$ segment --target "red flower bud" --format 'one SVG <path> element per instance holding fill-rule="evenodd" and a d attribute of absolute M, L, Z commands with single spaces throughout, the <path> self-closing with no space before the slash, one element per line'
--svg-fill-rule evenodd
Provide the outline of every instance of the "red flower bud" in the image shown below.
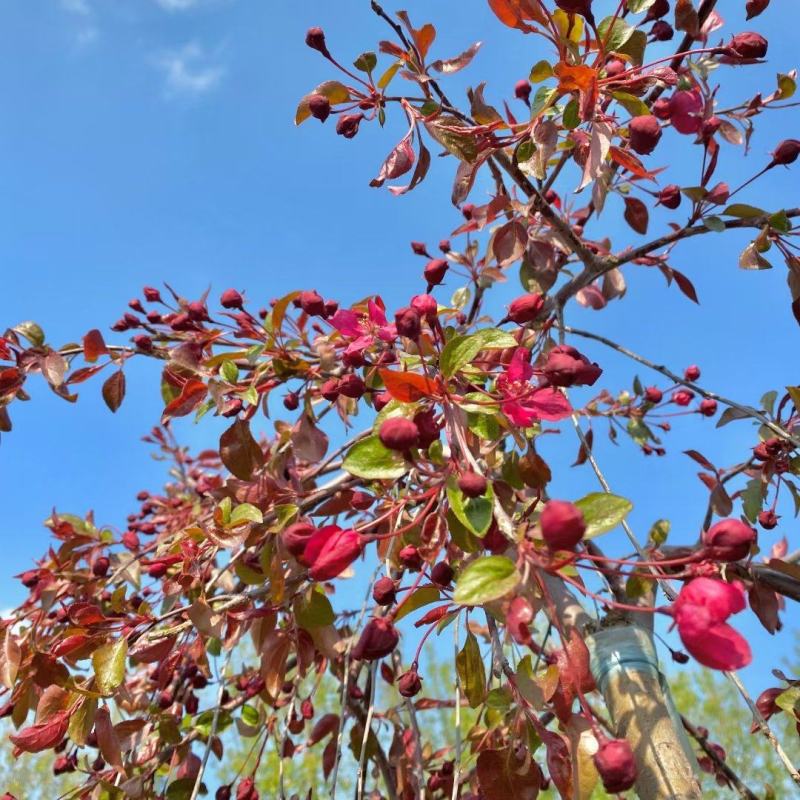
<path fill-rule="evenodd" d="M 253 779 L 248 777 L 241 781 L 237 789 L 236 796 L 236 800 L 259 800 L 259 794 L 255 787 Z"/>
<path fill-rule="evenodd" d="M 122 544 L 128 549 L 132 551 L 139 548 L 139 539 L 137 535 L 134 531 L 127 531 L 122 535 L 121 540 Z"/>
<path fill-rule="evenodd" d="M 653 404 L 659 404 L 663 398 L 663 394 L 661 390 L 656 387 L 648 387 L 645 391 L 645 397 L 647 401 Z"/>
<path fill-rule="evenodd" d="M 595 363 L 589 362 L 588 358 L 569 345 L 559 345 L 549 351 L 542 373 L 549 383 L 555 386 L 568 387 L 579 385 L 593 385 L 602 373 L 602 369 Z"/>
<path fill-rule="evenodd" d="M 300 307 L 308 316 L 324 316 L 325 310 L 325 305 L 323 299 L 315 290 L 301 292 L 298 298 Z"/>
<path fill-rule="evenodd" d="M 424 563 L 417 547 L 413 545 L 407 545 L 400 550 L 398 554 L 398 561 L 406 568 L 413 571 L 420 571 Z"/>
<path fill-rule="evenodd" d="M 614 78 L 628 70 L 626 64 L 621 59 L 613 58 L 606 62 L 605 69 L 606 77 Z"/>
<path fill-rule="evenodd" d="M 768 48 L 768 41 L 761 35 L 755 32 L 744 32 L 734 36 L 728 44 L 726 48 L 727 54 L 738 60 L 745 60 L 747 61 L 765 58 Z"/>
<path fill-rule="evenodd" d="M 674 36 L 674 27 L 664 20 L 657 20 L 653 25 L 651 29 L 651 34 L 656 41 L 670 41 Z"/>
<path fill-rule="evenodd" d="M 672 402 L 679 406 L 684 407 L 689 405 L 694 397 L 694 393 L 685 389 L 674 391 L 671 397 Z"/>
<path fill-rule="evenodd" d="M 313 581 L 325 581 L 336 577 L 342 572 L 360 555 L 364 542 L 355 530 L 336 530 L 331 534 L 327 534 L 328 528 L 336 528 L 336 526 L 329 526 L 316 532 L 311 538 L 304 552 L 304 558 L 309 558 L 309 551 L 315 549 L 315 540 L 325 538 L 319 551 L 313 559 L 309 559 L 312 563 L 309 574 Z"/>
<path fill-rule="evenodd" d="M 425 317 L 430 324 L 437 318 L 438 306 L 437 302 L 433 296 L 429 294 L 421 294 L 414 296 L 411 300 L 411 306 L 421 317 Z"/>
<path fill-rule="evenodd" d="M 151 352 L 153 349 L 153 342 L 151 338 L 144 334 L 139 334 L 132 337 L 132 341 L 138 349 L 144 352 Z"/>
<path fill-rule="evenodd" d="M 421 690 L 421 679 L 415 667 L 412 667 L 410 670 L 400 676 L 397 682 L 398 691 L 403 697 L 410 698 L 418 694 Z"/>
<path fill-rule="evenodd" d="M 652 115 L 642 115 L 633 118 L 629 124 L 630 138 L 630 146 L 636 152 L 642 155 L 648 155 L 654 150 L 662 135 L 662 131 L 658 119 Z"/>
<path fill-rule="evenodd" d="M 352 652 L 352 658 L 369 661 L 378 660 L 391 653 L 399 643 L 399 634 L 392 622 L 386 618 L 374 617 L 368 622 Z"/>
<path fill-rule="evenodd" d="M 100 577 L 104 577 L 107 573 L 110 566 L 110 562 L 108 558 L 104 556 L 99 556 L 94 562 L 92 566 L 92 571 L 95 576 Z"/>
<path fill-rule="evenodd" d="M 749 555 L 752 547 L 756 540 L 756 533 L 754 529 L 740 520 L 734 518 L 730 518 L 718 522 L 702 534 L 702 541 L 710 558 L 717 561 L 731 562 L 744 559 Z"/>
<path fill-rule="evenodd" d="M 339 394 L 352 399 L 359 399 L 366 392 L 366 386 L 364 382 L 359 376 L 352 373 L 348 373 L 339 380 L 337 387 Z"/>
<path fill-rule="evenodd" d="M 532 87 L 529 81 L 525 79 L 521 79 L 515 84 L 514 91 L 515 97 L 528 104 L 532 88 Z"/>
<path fill-rule="evenodd" d="M 225 308 L 236 308 L 241 309 L 243 304 L 243 297 L 236 289 L 230 288 L 221 294 L 220 303 Z"/>
<path fill-rule="evenodd" d="M 659 98 L 652 106 L 652 112 L 659 120 L 666 120 L 670 118 L 670 101 L 665 98 Z"/>
<path fill-rule="evenodd" d="M 395 583 L 390 577 L 382 577 L 376 581 L 373 587 L 372 596 L 376 603 L 381 606 L 388 606 L 393 604 L 396 599 L 396 588 Z"/>
<path fill-rule="evenodd" d="M 160 302 L 161 298 L 159 290 L 153 287 L 145 286 L 143 292 L 145 299 L 149 302 Z"/>
<path fill-rule="evenodd" d="M 507 319 L 512 322 L 522 325 L 532 321 L 539 315 L 544 305 L 544 300 L 541 294 L 537 293 L 529 293 L 516 298 L 510 304 L 508 310 Z"/>
<path fill-rule="evenodd" d="M 660 191 L 658 195 L 658 203 L 672 210 L 677 209 L 681 203 L 682 197 L 680 187 L 675 184 L 670 184 Z"/>
<path fill-rule="evenodd" d="M 540 525 L 543 539 L 550 550 L 571 550 L 581 541 L 586 529 L 586 524 L 582 513 L 578 507 L 568 501 L 551 500 L 545 505 L 540 517 Z"/>
<path fill-rule="evenodd" d="M 441 427 L 440 423 L 436 420 L 436 413 L 434 409 L 428 409 L 416 413 L 413 420 L 419 432 L 419 447 L 426 450 L 433 442 L 438 440 Z"/>
<path fill-rule="evenodd" d="M 765 720 L 769 720 L 773 715 L 782 711 L 775 701 L 779 695 L 783 693 L 783 689 L 775 687 L 765 690 L 760 694 L 755 703 L 759 711 Z"/>
<path fill-rule="evenodd" d="M 383 391 L 373 395 L 373 404 L 376 411 L 380 412 L 391 400 L 391 395 L 387 391 Z"/>
<path fill-rule="evenodd" d="M 706 398 L 701 401 L 698 409 L 700 414 L 710 417 L 715 415 L 717 411 L 718 405 L 716 400 L 710 398 Z"/>
<path fill-rule="evenodd" d="M 380 442 L 389 449 L 404 452 L 417 445 L 419 441 L 419 429 L 413 421 L 402 417 L 394 417 L 386 420 L 382 423 L 379 433 Z"/>
<path fill-rule="evenodd" d="M 313 117 L 323 122 L 328 118 L 331 112 L 331 107 L 329 99 L 321 94 L 316 93 L 311 95 L 308 101 L 308 107 L 310 112 Z"/>
<path fill-rule="evenodd" d="M 769 6 L 770 0 L 747 0 L 745 6 L 747 14 L 746 20 L 748 20 L 761 14 Z"/>
<path fill-rule="evenodd" d="M 757 519 L 759 524 L 766 530 L 772 530 L 778 525 L 779 517 L 773 510 L 764 510 L 759 513 Z"/>
<path fill-rule="evenodd" d="M 232 789 L 230 785 L 225 785 L 218 788 L 215 794 L 215 800 L 231 800 L 232 796 Z"/>
<path fill-rule="evenodd" d="M 308 29 L 305 39 L 305 42 L 307 46 L 320 52 L 326 57 L 331 56 L 326 45 L 324 31 L 319 27 L 313 27 Z"/>
<path fill-rule="evenodd" d="M 633 787 L 637 777 L 637 769 L 632 749 L 628 741 L 624 739 L 605 740 L 593 758 L 594 763 L 600 776 L 606 791 L 612 794 L 623 792 Z"/>
<path fill-rule="evenodd" d="M 334 379 L 329 379 L 324 382 L 320 388 L 320 393 L 323 398 L 331 402 L 333 402 L 338 399 L 339 393 L 338 385 L 339 385 L 338 381 Z"/>
<path fill-rule="evenodd" d="M 414 340 L 418 338 L 421 332 L 421 322 L 419 313 L 413 307 L 403 307 L 396 312 L 395 317 L 395 323 L 398 334 Z"/>
<path fill-rule="evenodd" d="M 358 132 L 360 123 L 365 115 L 360 114 L 348 114 L 340 116 L 336 125 L 336 133 L 348 139 L 354 138 Z"/>
<path fill-rule="evenodd" d="M 707 202 L 717 205 L 726 204 L 730 196 L 730 189 L 727 183 L 723 182 L 720 182 L 710 189 L 705 198 Z"/>
<path fill-rule="evenodd" d="M 672 125 L 679 133 L 686 134 L 698 133 L 702 124 L 702 116 L 704 105 L 704 99 L 699 90 L 695 89 L 690 91 L 679 91 L 674 93 L 669 102 L 669 114 Z"/>
<path fill-rule="evenodd" d="M 457 482 L 458 487 L 465 496 L 469 498 L 476 498 L 484 495 L 487 489 L 488 483 L 487 479 L 483 476 L 473 471 L 467 471 L 460 475 Z"/>
<path fill-rule="evenodd" d="M 450 242 L 447 238 L 440 241 L 438 246 L 441 251 L 446 254 L 451 250 Z"/>
<path fill-rule="evenodd" d="M 425 279 L 430 287 L 441 284 L 449 267 L 448 262 L 444 259 L 432 259 L 426 266 L 423 273 Z"/>
<path fill-rule="evenodd" d="M 287 527 L 281 534 L 281 539 L 288 552 L 294 557 L 299 559 L 303 554 L 311 535 L 315 533 L 317 529 L 312 525 L 306 522 L 297 522 Z"/>
<path fill-rule="evenodd" d="M 779 143 L 772 155 L 772 159 L 768 168 L 779 165 L 788 165 L 795 162 L 800 154 L 800 140 L 794 139 L 787 139 Z"/>
<path fill-rule="evenodd" d="M 296 410 L 299 406 L 299 395 L 295 392 L 290 392 L 284 396 L 283 400 L 283 404 L 286 409 L 290 411 Z"/>
<path fill-rule="evenodd" d="M 446 562 L 438 562 L 431 570 L 430 575 L 432 582 L 442 587 L 448 587 L 452 581 L 454 574 L 452 567 Z"/>
<path fill-rule="evenodd" d="M 358 489 L 357 491 L 353 491 L 350 497 L 350 505 L 352 509 L 362 511 L 370 508 L 373 503 L 375 498 L 371 495 Z"/>

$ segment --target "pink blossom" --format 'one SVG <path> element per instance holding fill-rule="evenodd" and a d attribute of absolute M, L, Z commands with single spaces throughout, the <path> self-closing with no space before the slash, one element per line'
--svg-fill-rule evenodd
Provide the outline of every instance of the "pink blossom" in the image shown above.
<path fill-rule="evenodd" d="M 514 425 L 528 427 L 538 420 L 558 421 L 572 413 L 572 409 L 565 395 L 554 387 L 535 387 L 529 382 L 534 372 L 529 360 L 530 352 L 521 346 L 515 352 L 504 374 L 500 375 L 497 380 L 497 387 L 502 396 L 501 409 Z"/>
<path fill-rule="evenodd" d="M 698 662 L 710 668 L 724 670 L 736 670 L 748 665 L 752 659 L 750 647 L 744 638 L 726 622 L 728 617 L 743 610 L 746 605 L 744 591 L 740 583 L 729 583 L 713 578 L 699 577 L 684 585 L 672 608 L 672 613 L 684 646 Z"/>
<path fill-rule="evenodd" d="M 340 309 L 329 320 L 330 324 L 346 338 L 351 339 L 345 351 L 346 355 L 360 354 L 378 340 L 389 343 L 394 341 L 397 335 L 396 325 L 388 323 L 382 301 L 378 298 L 368 301 L 366 314 L 346 309 Z"/>

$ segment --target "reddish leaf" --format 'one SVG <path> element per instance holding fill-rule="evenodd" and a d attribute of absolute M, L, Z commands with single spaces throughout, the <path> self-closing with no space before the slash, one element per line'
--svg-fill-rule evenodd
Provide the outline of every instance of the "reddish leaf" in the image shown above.
<path fill-rule="evenodd" d="M 611 146 L 609 152 L 611 158 L 616 163 L 636 176 L 644 179 L 655 180 L 654 173 L 650 172 L 645 168 L 640 160 L 627 151 L 615 146 Z"/>
<path fill-rule="evenodd" d="M 702 466 L 712 472 L 716 473 L 717 471 L 714 465 L 704 456 L 698 451 L 690 449 L 683 452 L 684 453 Z"/>
<path fill-rule="evenodd" d="M 780 599 L 776 592 L 755 582 L 749 591 L 749 598 L 750 606 L 764 627 L 770 634 L 774 634 L 783 627 L 778 615 L 780 607 Z"/>
<path fill-rule="evenodd" d="M 105 365 L 97 366 L 80 368 L 74 372 L 67 378 L 65 382 L 67 385 L 71 385 L 81 383 L 85 381 L 103 369 Z"/>
<path fill-rule="evenodd" d="M 624 198 L 625 208 L 624 217 L 632 229 L 636 232 L 643 235 L 647 232 L 649 221 L 649 213 L 647 207 L 644 202 L 637 198 L 628 196 Z"/>
<path fill-rule="evenodd" d="M 122 769 L 122 762 L 121 749 L 119 739 L 110 718 L 110 713 L 106 705 L 97 709 L 94 728 L 97 738 L 99 750 L 106 762 L 118 769 Z"/>
<path fill-rule="evenodd" d="M 99 356 L 109 352 L 102 335 L 100 331 L 96 329 L 92 329 L 83 337 L 83 347 L 84 357 L 87 362 L 92 363 L 96 361 Z"/>
<path fill-rule="evenodd" d="M 698 304 L 699 302 L 695 287 L 688 277 L 674 268 L 671 268 L 672 276 L 679 288 L 689 299 Z"/>
<path fill-rule="evenodd" d="M 232 426 L 223 433 L 220 439 L 220 456 L 223 463 L 234 476 L 243 480 L 250 480 L 255 470 L 264 463 L 264 455 L 259 445 L 253 437 L 247 422 L 238 418 Z"/>
<path fill-rule="evenodd" d="M 442 392 L 438 380 L 432 380 L 418 373 L 394 371 L 380 368 L 379 372 L 387 390 L 393 398 L 401 402 L 412 403 L 424 398 L 437 396 Z"/>
<path fill-rule="evenodd" d="M 115 412 L 121 405 L 125 395 L 125 377 L 123 371 L 119 370 L 108 378 L 104 383 L 102 389 L 102 396 L 106 404 L 111 411 Z"/>
<path fill-rule="evenodd" d="M 192 412 L 200 404 L 207 394 L 207 387 L 205 383 L 196 379 L 189 379 L 185 383 L 179 396 L 170 402 L 164 410 L 161 420 L 162 424 L 171 418 L 185 416 Z"/>
<path fill-rule="evenodd" d="M 508 747 L 501 750 L 484 750 L 477 757 L 477 773 L 482 797 L 486 800 L 535 800 L 539 793 L 543 778 L 540 768 L 525 750 Z"/>
<path fill-rule="evenodd" d="M 546 24 L 547 19 L 536 0 L 489 0 L 489 4 L 492 10 L 502 23 L 510 27 L 517 28 L 526 32 L 534 30 L 525 20 Z"/>
<path fill-rule="evenodd" d="M 32 753 L 40 752 L 51 748 L 60 743 L 66 734 L 69 724 L 70 712 L 66 710 L 55 712 L 46 722 L 27 727 L 9 737 L 13 744 L 21 751 Z"/>
<path fill-rule="evenodd" d="M 373 187 L 381 187 L 386 180 L 394 179 L 410 171 L 415 162 L 415 154 L 412 142 L 413 127 L 390 153 L 384 162 L 378 174 L 369 184 Z"/>
<path fill-rule="evenodd" d="M 461 70 L 470 63 L 481 46 L 481 41 L 475 43 L 469 48 L 456 57 L 444 60 L 437 60 L 431 63 L 430 67 L 439 72 L 446 74 L 451 74 Z"/>

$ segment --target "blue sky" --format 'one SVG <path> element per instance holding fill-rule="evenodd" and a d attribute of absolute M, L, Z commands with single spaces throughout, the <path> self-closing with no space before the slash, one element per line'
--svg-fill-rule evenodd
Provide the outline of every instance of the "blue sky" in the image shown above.
<path fill-rule="evenodd" d="M 188 298 L 237 286 L 258 304 L 297 288 L 315 288 L 346 303 L 375 290 L 394 308 L 419 291 L 422 262 L 408 248 L 412 238 L 436 244 L 460 223 L 460 214 L 448 204 L 453 160 L 436 158 L 429 179 L 402 199 L 366 185 L 402 131 L 402 119 L 393 113 L 385 131 L 366 125 L 352 142 L 334 135 L 332 123 L 293 126 L 296 100 L 332 74 L 326 63 L 302 44 L 308 26 L 323 25 L 331 49 L 347 63 L 388 34 L 364 1 L 258 2 L 254 0 L 6 0 L 0 4 L 0 255 L 3 279 L 0 318 L 4 326 L 35 318 L 55 345 L 75 340 L 92 327 L 108 328 L 145 284 L 168 282 Z M 707 235 L 684 245 L 671 263 L 693 279 L 702 300 L 697 307 L 646 267 L 627 267 L 628 296 L 600 313 L 570 307 L 568 322 L 592 328 L 678 370 L 697 362 L 709 387 L 752 404 L 768 389 L 800 383 L 795 357 L 798 328 L 791 315 L 784 266 L 756 274 L 737 269 L 737 257 L 748 237 Z M 35 384 L 32 403 L 11 409 L 15 428 L 0 444 L 3 574 L 21 572 L 48 546 L 41 520 L 54 508 L 79 513 L 94 508 L 98 521 L 121 525 L 139 488 L 157 489 L 164 472 L 140 440 L 162 411 L 155 367 L 133 364 L 128 373 L 128 398 L 114 417 L 99 400 L 99 385 L 83 385 L 78 406 L 70 406 Z M 692 540 L 701 525 L 707 494 L 682 450 L 695 446 L 721 466 L 739 460 L 756 439 L 748 423 L 736 423 L 718 432 L 708 420 L 688 417 L 667 437 L 668 457 L 644 459 L 630 444 L 608 445 L 598 429 L 598 454 L 615 490 L 635 501 L 631 522 L 642 537 L 658 517 L 672 520 L 675 542 Z M 459 99 L 470 82 L 488 80 L 486 98 L 498 105 L 544 53 L 537 41 L 501 27 L 484 4 L 410 2 L 403 3 L 415 22 L 430 20 L 438 26 L 435 57 L 453 56 L 480 38 L 486 42 L 470 69 L 447 80 L 448 93 Z M 768 64 L 736 72 L 721 94 L 721 103 L 774 89 L 774 75 L 796 66 L 793 44 L 776 8 L 749 26 L 765 32 L 771 42 Z M 798 115 L 791 111 L 760 118 L 749 158 L 725 143 L 718 177 L 736 185 L 759 168 L 779 139 L 798 134 Z M 541 448 L 557 469 L 555 494 L 575 498 L 597 487 L 587 468 L 568 469 L 577 449 L 567 429 Z M 774 210 L 797 203 L 794 174 L 776 169 L 739 199 Z M 697 184 L 697 150 L 669 131 L 651 163 L 673 166 L 676 183 Z M 606 368 L 603 384 L 614 391 L 628 386 L 637 370 L 647 383 L 660 382 L 597 345 L 578 345 Z M 622 245 L 637 239 L 614 213 L 616 199 L 593 229 Z M 198 447 L 213 442 L 219 426 L 206 419 L 199 428 L 183 420 L 175 426 L 182 440 Z M 758 649 L 781 650 L 744 614 L 739 622 Z M 797 547 L 796 522 L 787 514 L 778 530 L 760 537 L 766 548 L 783 533 Z M 729 32 L 744 30 L 742 3 L 723 3 Z M 21 600 L 24 592 L 15 581 L 0 582 L 0 608 Z M 497 310 L 520 290 L 514 273 L 491 301 Z M 755 689 L 763 686 L 772 663 L 760 663 L 746 673 Z M 573 171 L 562 188 L 570 192 L 579 183 Z M 651 231 L 665 230 L 663 215 L 656 214 Z M 473 201 L 485 196 L 485 185 L 477 185 Z"/>

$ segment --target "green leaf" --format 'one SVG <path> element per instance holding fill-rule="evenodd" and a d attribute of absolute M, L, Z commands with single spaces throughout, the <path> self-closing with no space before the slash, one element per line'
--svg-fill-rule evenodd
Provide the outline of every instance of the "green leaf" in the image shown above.
<path fill-rule="evenodd" d="M 648 10 L 655 2 L 655 0 L 627 0 L 627 7 L 630 12 L 636 14 Z"/>
<path fill-rule="evenodd" d="M 446 516 L 449 533 L 457 546 L 466 553 L 473 553 L 482 550 L 482 544 L 479 538 L 474 535 L 456 516 L 451 506 L 447 512 Z"/>
<path fill-rule="evenodd" d="M 229 383 L 234 384 L 238 381 L 239 373 L 238 367 L 236 365 L 233 361 L 225 360 L 220 367 L 220 375 Z"/>
<path fill-rule="evenodd" d="M 585 538 L 592 538 L 611 530 L 621 523 L 633 507 L 633 503 L 626 499 L 609 493 L 599 492 L 589 494 L 579 500 L 574 504 L 582 511 L 587 527 Z"/>
<path fill-rule="evenodd" d="M 195 781 L 193 778 L 185 777 L 174 781 L 167 787 L 166 796 L 166 800 L 189 800 L 193 791 Z"/>
<path fill-rule="evenodd" d="M 485 668 L 477 640 L 473 633 L 469 632 L 464 646 L 456 657 L 456 666 L 462 690 L 468 701 L 471 708 L 476 708 L 482 703 L 486 693 L 486 675 Z"/>
<path fill-rule="evenodd" d="M 257 709 L 251 705 L 245 704 L 241 710 L 241 717 L 243 722 L 250 727 L 255 727 L 259 725 L 260 719 L 260 715 Z"/>
<path fill-rule="evenodd" d="M 610 16 L 602 20 L 598 27 L 599 41 L 604 44 L 606 51 L 618 51 L 631 37 L 634 31 L 633 27 L 622 19 L 618 17 Z"/>
<path fill-rule="evenodd" d="M 263 523 L 263 516 L 261 511 L 256 507 L 248 503 L 244 503 L 236 506 L 233 510 L 230 517 L 229 524 L 233 526 L 239 525 L 248 522 L 259 524 Z"/>
<path fill-rule="evenodd" d="M 520 579 L 520 575 L 513 561 L 506 556 L 493 556 L 483 557 L 469 564 L 458 578 L 454 594 L 454 601 L 462 605 L 480 605 L 502 597 L 516 587 Z"/>
<path fill-rule="evenodd" d="M 650 115 L 649 107 L 639 98 L 634 95 L 621 91 L 616 91 L 611 95 L 633 116 Z"/>
<path fill-rule="evenodd" d="M 477 414 L 471 413 L 468 414 L 467 423 L 469 430 L 482 439 L 490 441 L 496 441 L 500 433 L 500 426 L 495 416 L 481 413 Z"/>
<path fill-rule="evenodd" d="M 671 528 L 671 524 L 669 520 L 665 519 L 660 519 L 653 524 L 649 532 L 649 540 L 657 547 L 662 545 L 666 541 Z"/>
<path fill-rule="evenodd" d="M 390 480 L 400 478 L 407 470 L 406 463 L 400 454 L 385 447 L 377 436 L 373 435 L 357 443 L 349 450 L 343 462 L 343 469 L 353 475 L 370 480 Z"/>
<path fill-rule="evenodd" d="M 298 105 L 295 116 L 295 125 L 299 125 L 311 116 L 309 105 L 309 101 L 312 95 L 317 94 L 321 94 L 327 98 L 332 105 L 344 103 L 351 99 L 349 91 L 346 86 L 337 81 L 326 81 L 318 86 L 310 93 L 302 98 Z"/>
<path fill-rule="evenodd" d="M 98 690 L 105 695 L 111 695 L 116 688 L 122 684 L 125 676 L 125 666 L 128 650 L 128 643 L 124 637 L 116 641 L 102 646 L 92 654 L 92 663 L 95 675 L 95 680 Z"/>
<path fill-rule="evenodd" d="M 771 228 L 782 233 L 786 233 L 790 232 L 792 228 L 792 224 L 787 215 L 784 209 L 770 216 L 768 223 Z"/>
<path fill-rule="evenodd" d="M 711 215 L 702 219 L 704 226 L 711 231 L 720 233 L 725 232 L 726 228 L 724 221 L 718 216 Z"/>
<path fill-rule="evenodd" d="M 414 591 L 399 607 L 395 616 L 395 621 L 399 620 L 416 610 L 424 606 L 439 600 L 440 596 L 439 590 L 432 586 L 423 586 Z"/>
<path fill-rule="evenodd" d="M 28 340 L 35 348 L 43 345 L 45 341 L 45 334 L 41 327 L 36 323 L 32 321 L 25 321 L 14 327 L 13 330 Z"/>
<path fill-rule="evenodd" d="M 775 702 L 779 707 L 793 716 L 800 710 L 800 686 L 792 686 L 775 698 Z"/>
<path fill-rule="evenodd" d="M 581 122 L 580 116 L 579 105 L 577 99 L 573 97 L 567 104 L 562 115 L 562 122 L 565 129 L 569 130 L 573 130 L 579 126 Z"/>
<path fill-rule="evenodd" d="M 486 534 L 491 524 L 493 513 L 493 492 L 490 483 L 484 496 L 475 498 L 466 498 L 457 485 L 455 479 L 451 478 L 448 482 L 447 493 L 449 505 L 457 519 L 473 534 L 480 537 Z"/>
<path fill-rule="evenodd" d="M 504 349 L 517 346 L 517 340 L 510 334 L 495 328 L 488 328 L 466 336 L 456 336 L 447 343 L 443 349 L 440 361 L 440 367 L 442 374 L 446 377 L 451 377 L 475 358 L 480 351 L 490 349 Z"/>
<path fill-rule="evenodd" d="M 552 104 L 558 95 L 558 91 L 556 88 L 540 87 L 535 93 L 531 109 L 531 116 L 535 117 Z"/>
<path fill-rule="evenodd" d="M 541 60 L 535 64 L 531 70 L 529 77 L 530 83 L 539 83 L 553 76 L 553 68 L 549 61 L 545 60 Z"/>
<path fill-rule="evenodd" d="M 749 205 L 741 203 L 736 203 L 726 207 L 722 214 L 726 216 L 731 216 L 743 219 L 749 219 L 767 216 L 769 214 L 765 210 Z"/>
<path fill-rule="evenodd" d="M 308 629 L 324 627 L 333 623 L 336 617 L 330 602 L 322 591 L 312 588 L 306 594 L 296 608 L 295 615 L 297 620 L 301 627 Z"/>
<path fill-rule="evenodd" d="M 777 77 L 778 90 L 780 93 L 780 99 L 785 100 L 792 97 L 795 94 L 797 86 L 796 81 L 793 75 L 779 73 Z"/>
<path fill-rule="evenodd" d="M 364 52 L 353 63 L 355 68 L 368 74 L 372 72 L 377 64 L 377 55 L 373 52 Z"/>

